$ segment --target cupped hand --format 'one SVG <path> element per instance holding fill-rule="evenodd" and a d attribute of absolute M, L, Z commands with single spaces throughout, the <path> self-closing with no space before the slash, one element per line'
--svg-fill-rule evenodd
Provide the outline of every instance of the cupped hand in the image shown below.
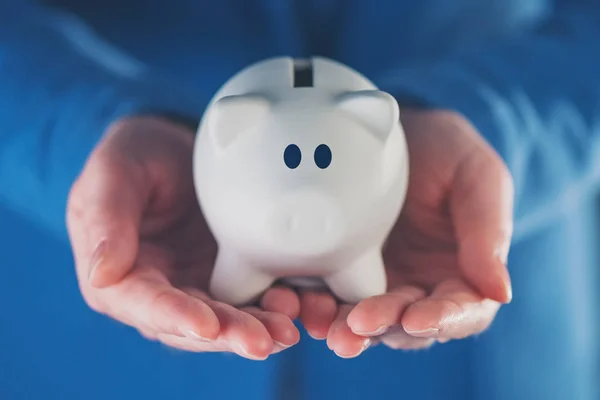
<path fill-rule="evenodd" d="M 384 249 L 384 256 L 388 279 L 388 293 L 367 299 L 356 305 L 338 304 L 329 293 L 308 292 L 301 295 L 301 320 L 311 336 L 327 340 L 327 345 L 341 357 L 355 357 L 372 344 L 381 342 L 395 349 L 414 349 L 428 347 L 434 343 L 463 338 L 480 333 L 490 325 L 501 305 L 510 302 L 512 296 L 510 280 L 506 265 L 512 231 L 513 184 L 511 176 L 500 158 L 468 121 L 453 112 L 404 110 L 402 116 L 410 157 L 410 177 L 406 203 Z"/>
<path fill-rule="evenodd" d="M 299 313 L 298 297 L 286 288 L 273 288 L 264 294 L 261 307 L 248 307 L 240 309 L 212 300 L 206 292 L 216 252 L 216 245 L 202 216 L 195 194 L 192 175 L 193 133 L 184 128 L 157 118 L 130 118 L 113 123 L 92 153 L 70 193 L 67 214 L 67 222 L 80 288 L 87 303 L 94 310 L 135 328 L 146 337 L 183 350 L 198 352 L 233 352 L 250 359 L 263 359 L 298 342 L 299 334 L 292 321 Z"/>

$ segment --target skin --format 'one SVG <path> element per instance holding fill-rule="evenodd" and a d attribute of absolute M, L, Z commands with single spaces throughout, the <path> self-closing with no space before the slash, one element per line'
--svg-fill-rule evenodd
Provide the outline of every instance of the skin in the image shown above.
<path fill-rule="evenodd" d="M 283 287 L 274 287 L 266 292 L 257 306 L 238 309 L 211 299 L 206 292 L 216 251 L 216 245 L 201 215 L 193 186 L 192 171 L 193 133 L 183 127 L 155 118 L 135 118 L 119 121 L 111 126 L 90 156 L 69 197 L 67 220 L 80 287 L 85 300 L 92 309 L 133 327 L 146 337 L 186 351 L 202 352 L 229 351 L 250 359 L 261 360 L 299 342 L 299 332 L 291 321 L 299 317 L 309 334 L 317 339 L 326 339 L 329 347 L 342 358 L 356 357 L 373 344 L 382 343 L 394 349 L 417 349 L 483 332 L 491 323 L 501 305 L 512 300 L 511 286 L 506 264 L 512 231 L 512 180 L 503 162 L 475 129 L 460 115 L 443 111 L 402 110 L 402 119 L 411 156 L 411 175 L 406 204 L 388 241 L 384 255 L 389 283 L 389 293 L 367 299 L 354 306 L 338 303 L 328 292 L 299 292 Z"/>
<path fill-rule="evenodd" d="M 413 349 L 426 348 L 437 342 L 445 342 L 478 334 L 488 328 L 502 304 L 510 302 L 512 297 L 511 283 L 506 265 L 512 232 L 513 190 L 512 178 L 500 158 L 468 121 L 458 114 L 442 111 L 403 110 L 402 123 L 406 132 L 411 170 L 406 204 L 389 238 L 384 254 L 388 280 L 388 293 L 364 300 L 355 306 L 339 305 L 329 293 L 305 293 L 301 295 L 301 319 L 308 332 L 317 339 L 326 339 L 329 348 L 343 358 L 356 357 L 372 344 L 381 343 L 395 349 Z"/>
<path fill-rule="evenodd" d="M 297 296 L 289 289 L 273 288 L 264 295 L 265 308 L 253 307 L 238 309 L 211 299 L 207 293 L 208 282 L 216 253 L 216 245 L 202 217 L 193 187 L 192 167 L 193 133 L 182 127 L 155 118 L 138 118 L 120 121 L 111 126 L 88 160 L 70 193 L 67 216 L 67 224 L 74 254 L 79 285 L 85 301 L 94 310 L 137 329 L 145 337 L 182 350 L 197 352 L 232 352 L 249 359 L 261 360 L 299 342 L 299 332 L 292 322 L 298 315 L 299 305 Z"/>

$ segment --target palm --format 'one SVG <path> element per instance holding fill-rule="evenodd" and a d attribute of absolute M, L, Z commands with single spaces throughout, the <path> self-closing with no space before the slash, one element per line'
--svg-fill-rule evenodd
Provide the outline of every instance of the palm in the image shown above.
<path fill-rule="evenodd" d="M 194 293 L 207 299 L 207 290 L 212 268 L 214 257 L 216 253 L 216 247 L 204 223 L 201 213 L 191 207 L 187 210 L 179 208 L 174 204 L 173 210 L 177 210 L 178 218 L 174 218 L 166 224 L 158 226 L 141 234 L 139 251 L 136 263 L 140 265 L 147 265 L 148 273 L 167 280 L 173 285 Z"/>
<path fill-rule="evenodd" d="M 380 340 L 394 348 L 416 348 L 429 346 L 436 340 L 444 341 L 464 337 L 481 331 L 489 325 L 501 303 L 510 300 L 510 282 L 504 265 L 511 233 L 512 184 L 501 160 L 462 117 L 450 113 L 405 110 L 402 121 L 406 134 L 410 157 L 410 181 L 406 200 L 401 214 L 386 243 L 384 255 L 388 278 L 388 293 L 363 300 L 357 306 L 345 305 L 338 307 L 322 294 L 305 294 L 302 304 L 303 321 L 313 336 L 327 338 L 329 346 L 340 355 L 347 357 L 358 355 L 369 343 Z"/>
<path fill-rule="evenodd" d="M 429 291 L 441 282 L 451 279 L 463 279 L 463 274 L 459 268 L 458 257 L 459 244 L 453 224 L 450 206 L 450 190 L 458 168 L 477 146 L 474 140 L 463 135 L 451 135 L 437 129 L 413 128 L 414 122 L 410 115 L 404 118 L 404 124 L 407 134 L 407 142 L 410 152 L 410 176 L 409 189 L 403 210 L 389 238 L 383 255 L 388 269 L 389 287 L 393 288 L 403 284 L 417 284 Z"/>
<path fill-rule="evenodd" d="M 401 217 L 390 235 L 389 244 L 384 251 L 384 258 L 387 270 L 388 280 L 388 287 L 392 289 L 407 284 L 414 284 L 424 288 L 429 291 L 441 282 L 451 279 L 462 279 L 463 275 L 459 268 L 458 261 L 457 243 L 451 231 L 451 221 L 442 215 L 441 210 L 422 211 L 412 211 L 408 209 Z"/>
<path fill-rule="evenodd" d="M 149 258 L 154 259 L 154 263 L 157 274 L 162 274 L 176 286 L 201 291 L 206 294 L 216 251 L 216 245 L 204 220 L 196 199 L 189 166 L 191 154 L 182 158 L 178 151 L 174 151 L 165 154 L 165 159 L 156 163 L 156 168 L 170 173 L 164 176 L 178 183 L 171 186 L 168 191 L 162 197 L 161 202 L 151 203 L 144 214 L 140 236 L 140 244 L 139 259 Z"/>
<path fill-rule="evenodd" d="M 291 320 L 298 313 L 297 300 L 289 290 L 273 289 L 262 298 L 266 311 L 257 307 L 249 307 L 241 310 L 213 300 L 207 294 L 208 281 L 211 275 L 216 251 L 216 245 L 202 215 L 196 198 L 192 174 L 193 135 L 187 130 L 159 120 L 140 118 L 125 121 L 114 126 L 91 156 L 81 176 L 73 187 L 69 204 L 69 228 L 81 288 L 84 296 L 92 308 L 134 327 L 147 337 L 181 349 L 192 351 L 232 351 L 249 358 L 262 359 L 297 342 L 300 335 Z"/>

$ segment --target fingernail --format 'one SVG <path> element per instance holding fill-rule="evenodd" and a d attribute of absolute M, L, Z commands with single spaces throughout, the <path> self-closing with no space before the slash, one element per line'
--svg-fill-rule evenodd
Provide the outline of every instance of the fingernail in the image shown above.
<path fill-rule="evenodd" d="M 413 330 L 413 331 L 405 329 L 406 333 L 407 333 L 412 336 L 426 338 L 435 336 L 439 334 L 439 329 L 435 328 L 426 328 L 428 329 L 420 330 Z"/>
<path fill-rule="evenodd" d="M 360 353 L 361 353 L 368 349 L 371 345 L 372 341 L 371 339 L 368 339 L 363 342 L 363 345 Z"/>
<path fill-rule="evenodd" d="M 268 357 L 259 357 L 255 355 L 250 354 L 246 348 L 245 347 L 245 346 L 239 343 L 236 343 L 233 345 L 235 352 L 245 357 L 253 360 L 260 361 L 264 360 Z"/>
<path fill-rule="evenodd" d="M 364 352 L 367 348 L 369 348 L 372 342 L 371 339 L 366 339 L 363 343 L 360 350 L 356 353 L 349 355 L 343 355 L 334 350 L 333 350 L 336 355 L 341 358 L 347 359 L 354 358 L 358 356 Z"/>
<path fill-rule="evenodd" d="M 277 341 L 273 341 L 274 343 L 274 347 L 273 352 L 275 353 L 280 352 L 290 347 L 292 347 L 291 346 L 283 344 L 283 343 Z"/>
<path fill-rule="evenodd" d="M 334 353 L 339 357 L 345 359 L 349 359 L 357 357 L 359 354 L 360 356 L 360 352 L 355 354 L 349 355 L 343 355 L 334 350 Z"/>
<path fill-rule="evenodd" d="M 319 336 L 317 336 L 309 332 L 306 333 L 313 339 L 316 340 L 323 340 L 327 338 L 327 334 Z"/>
<path fill-rule="evenodd" d="M 99 266 L 103 263 L 106 257 L 107 245 L 107 241 L 103 239 L 99 242 L 94 251 L 90 263 L 90 271 L 88 279 L 93 284 L 94 279 Z"/>
<path fill-rule="evenodd" d="M 510 303 L 511 302 L 513 297 L 512 287 L 509 283 L 506 287 L 506 297 L 507 299 L 506 303 Z"/>
<path fill-rule="evenodd" d="M 387 331 L 388 327 L 389 326 L 381 325 L 383 326 L 379 326 L 376 330 L 372 331 L 353 331 L 354 333 L 358 335 L 371 336 L 376 336 L 381 335 Z"/>
<path fill-rule="evenodd" d="M 183 329 L 179 329 L 185 336 L 186 337 L 197 341 L 206 342 L 212 342 L 213 340 L 204 337 L 199 334 L 193 330 L 191 329 L 185 328 L 181 328 Z"/>

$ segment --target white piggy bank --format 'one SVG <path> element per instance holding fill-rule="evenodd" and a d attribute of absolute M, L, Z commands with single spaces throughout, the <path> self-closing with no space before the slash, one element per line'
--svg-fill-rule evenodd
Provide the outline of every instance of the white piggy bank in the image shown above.
<path fill-rule="evenodd" d="M 231 78 L 214 97 L 200 124 L 194 151 L 194 176 L 197 194 L 203 214 L 219 246 L 218 254 L 209 289 L 214 298 L 232 305 L 243 305 L 254 301 L 278 279 L 286 278 L 294 284 L 303 284 L 314 278 L 325 284 L 342 301 L 351 303 L 386 292 L 387 281 L 381 252 L 386 238 L 397 219 L 405 198 L 408 179 L 408 156 L 404 134 L 400 124 L 398 104 L 392 96 L 377 89 L 369 80 L 342 64 L 319 57 L 301 61 L 283 57 L 267 60 L 250 66 Z"/>

